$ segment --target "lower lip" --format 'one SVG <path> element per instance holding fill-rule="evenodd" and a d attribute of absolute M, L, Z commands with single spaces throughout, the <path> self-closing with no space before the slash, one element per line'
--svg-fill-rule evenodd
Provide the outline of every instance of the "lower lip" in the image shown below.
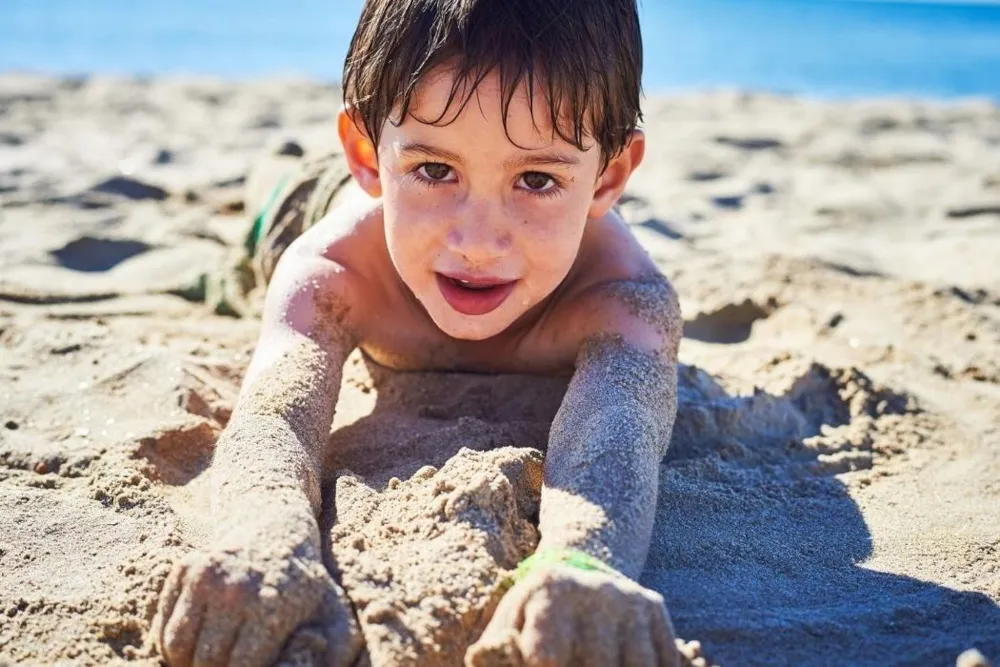
<path fill-rule="evenodd" d="M 483 289 L 472 289 L 461 287 L 450 279 L 440 274 L 436 274 L 437 283 L 444 298 L 453 309 L 460 313 L 467 315 L 481 315 L 486 314 L 498 308 L 508 297 L 514 289 L 516 281 L 506 283 Z"/>

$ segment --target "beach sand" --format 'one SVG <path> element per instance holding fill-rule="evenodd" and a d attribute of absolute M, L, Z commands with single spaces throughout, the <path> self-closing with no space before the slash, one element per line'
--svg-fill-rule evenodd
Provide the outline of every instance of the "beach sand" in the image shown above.
<path fill-rule="evenodd" d="M 997 661 L 1000 645 L 1000 108 L 982 101 L 943 104 L 900 100 L 836 102 L 723 92 L 648 99 L 646 107 L 650 149 L 620 208 L 679 292 L 685 316 L 678 421 L 663 465 L 653 545 L 641 581 L 664 595 L 679 637 L 691 641 L 687 663 L 697 665 L 952 665 L 969 648 Z M 301 81 L 228 82 L 168 78 L 75 80 L 3 75 L 0 89 L 0 664 L 158 664 L 147 631 L 170 563 L 207 539 L 207 467 L 216 438 L 229 416 L 256 334 L 256 321 L 213 315 L 190 297 L 201 273 L 225 262 L 246 230 L 239 209 L 247 166 L 269 146 L 291 137 L 307 145 L 332 139 L 337 88 Z M 352 598 L 367 646 L 359 665 L 454 665 L 487 622 L 502 576 L 534 547 L 545 438 L 566 381 L 541 378 L 389 373 L 354 355 L 347 365 L 325 483 L 329 564 Z M 308 665 L 312 645 L 307 627 L 290 643 L 287 658 Z"/>

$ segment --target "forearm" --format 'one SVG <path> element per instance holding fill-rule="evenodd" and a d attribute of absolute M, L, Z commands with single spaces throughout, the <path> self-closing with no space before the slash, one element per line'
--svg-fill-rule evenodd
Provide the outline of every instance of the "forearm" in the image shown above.
<path fill-rule="evenodd" d="M 212 493 L 213 515 L 222 518 L 234 513 L 242 516 L 307 511 L 314 517 L 320 510 L 321 463 L 340 383 L 342 360 L 312 341 L 303 338 L 292 343 L 275 362 L 251 378 L 244 388 L 233 416 L 217 445 L 212 468 Z"/>
<path fill-rule="evenodd" d="M 587 552 L 633 578 L 638 577 L 645 561 L 652 531 L 658 487 L 659 464 L 668 444 L 676 411 L 676 367 L 659 355 L 642 352 L 615 338 L 588 343 L 560 410 L 553 423 L 546 460 L 540 515 L 541 549 L 570 548 Z"/>

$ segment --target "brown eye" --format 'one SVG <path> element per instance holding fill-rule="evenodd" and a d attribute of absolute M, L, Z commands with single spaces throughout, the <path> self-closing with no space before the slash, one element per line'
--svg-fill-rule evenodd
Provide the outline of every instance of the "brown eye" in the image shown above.
<path fill-rule="evenodd" d="M 538 172 L 527 172 L 522 177 L 525 186 L 530 190 L 541 191 L 547 190 L 553 182 L 552 176 Z"/>
<path fill-rule="evenodd" d="M 424 172 L 429 180 L 438 181 L 444 180 L 449 176 L 451 169 L 449 166 L 441 163 L 425 163 L 421 168 Z"/>

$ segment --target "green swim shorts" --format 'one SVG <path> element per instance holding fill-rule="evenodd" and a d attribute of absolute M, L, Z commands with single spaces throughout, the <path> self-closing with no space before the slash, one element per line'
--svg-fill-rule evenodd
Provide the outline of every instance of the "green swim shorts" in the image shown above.
<path fill-rule="evenodd" d="M 281 149 L 254 164 L 247 178 L 243 212 L 250 216 L 243 246 L 234 250 L 224 266 L 202 275 L 197 284 L 181 295 L 192 300 L 203 301 L 218 314 L 240 317 L 252 315 L 260 311 L 264 289 L 272 276 L 280 258 L 293 241 L 318 222 L 329 210 L 336 196 L 352 178 L 345 158 L 339 150 L 316 153 L 317 157 L 306 156 L 303 150 L 294 143 L 286 143 Z"/>

